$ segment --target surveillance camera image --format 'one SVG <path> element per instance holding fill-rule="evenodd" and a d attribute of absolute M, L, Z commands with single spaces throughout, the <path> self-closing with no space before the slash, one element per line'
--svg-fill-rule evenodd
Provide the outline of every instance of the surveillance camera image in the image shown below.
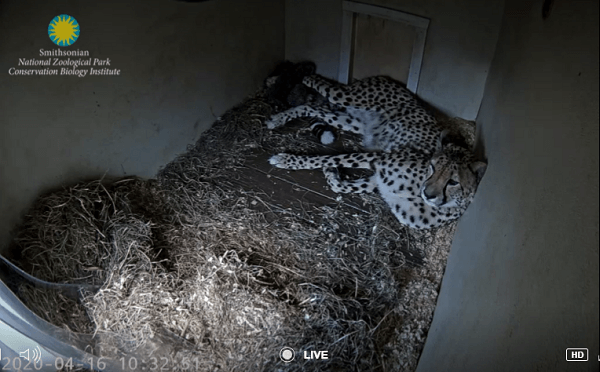
<path fill-rule="evenodd" d="M 598 371 L 599 336 L 598 193 L 598 1 L 430 0 L 103 0 L 1 0 L 0 7 L 0 369 L 4 371 L 375 372 Z"/>

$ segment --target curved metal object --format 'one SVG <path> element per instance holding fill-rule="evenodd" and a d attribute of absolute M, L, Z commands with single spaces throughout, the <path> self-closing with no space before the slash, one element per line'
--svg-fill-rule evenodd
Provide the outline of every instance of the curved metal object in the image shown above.
<path fill-rule="evenodd" d="M 0 254 L 0 261 L 4 263 L 10 270 L 31 284 L 39 288 L 58 290 L 64 295 L 74 299 L 78 298 L 81 291 L 83 290 L 93 292 L 100 290 L 100 285 L 81 284 L 59 283 L 55 283 L 42 280 L 35 277 L 27 273 L 12 263 Z"/>

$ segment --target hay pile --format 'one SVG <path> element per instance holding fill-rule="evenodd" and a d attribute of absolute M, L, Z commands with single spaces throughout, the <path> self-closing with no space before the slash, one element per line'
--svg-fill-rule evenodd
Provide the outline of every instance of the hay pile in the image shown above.
<path fill-rule="evenodd" d="M 377 196 L 363 196 L 365 214 L 343 208 L 343 204 L 320 207 L 318 211 L 287 211 L 272 204 L 266 195 L 236 187 L 237 172 L 254 149 L 262 148 L 269 152 L 308 151 L 317 146 L 297 135 L 268 131 L 262 124 L 272 111 L 270 102 L 262 90 L 219 119 L 189 150 L 162 169 L 154 181 L 133 178 L 87 182 L 39 198 L 15 236 L 12 252 L 19 252 L 14 261 L 37 278 L 53 282 L 102 284 L 98 293 L 84 293 L 80 302 L 27 284 L 18 285 L 18 296 L 42 318 L 73 331 L 112 336 L 98 341 L 104 356 L 131 355 L 152 365 L 150 358 L 168 358 L 172 370 L 223 371 L 414 371 L 430 324 L 454 226 L 428 232 L 411 231 L 400 225 Z M 284 345 L 296 349 L 296 359 L 287 365 L 280 360 L 279 351 Z M 328 350 L 328 361 L 304 360 L 304 351 Z M 409 261 L 400 250 L 414 254 Z M 407 265 L 424 260 L 422 265 Z"/>

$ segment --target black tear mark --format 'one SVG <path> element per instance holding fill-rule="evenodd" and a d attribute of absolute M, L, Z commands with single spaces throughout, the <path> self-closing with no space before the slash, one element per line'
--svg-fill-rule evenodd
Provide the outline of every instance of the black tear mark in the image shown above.
<path fill-rule="evenodd" d="M 545 20 L 549 17 L 551 12 L 554 1 L 555 0 L 544 0 L 542 10 L 542 18 Z"/>

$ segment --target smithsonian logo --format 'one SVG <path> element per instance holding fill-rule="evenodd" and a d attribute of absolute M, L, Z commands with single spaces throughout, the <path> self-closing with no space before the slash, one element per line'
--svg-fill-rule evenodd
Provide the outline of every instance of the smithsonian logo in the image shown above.
<path fill-rule="evenodd" d="M 8 74 L 12 76 L 74 76 L 78 77 L 95 76 L 110 76 L 121 75 L 121 69 L 112 68 L 110 58 L 91 58 L 89 50 L 70 49 L 68 48 L 77 41 L 80 35 L 80 25 L 74 17 L 66 14 L 62 14 L 53 18 L 48 26 L 48 35 L 51 41 L 57 46 L 62 47 L 50 50 L 39 49 L 39 58 L 19 58 L 17 67 L 12 67 L 8 69 Z"/>
<path fill-rule="evenodd" d="M 78 22 L 73 17 L 63 14 L 53 18 L 48 27 L 48 34 L 51 40 L 57 45 L 63 47 L 72 45 L 79 37 L 80 29 Z"/>

